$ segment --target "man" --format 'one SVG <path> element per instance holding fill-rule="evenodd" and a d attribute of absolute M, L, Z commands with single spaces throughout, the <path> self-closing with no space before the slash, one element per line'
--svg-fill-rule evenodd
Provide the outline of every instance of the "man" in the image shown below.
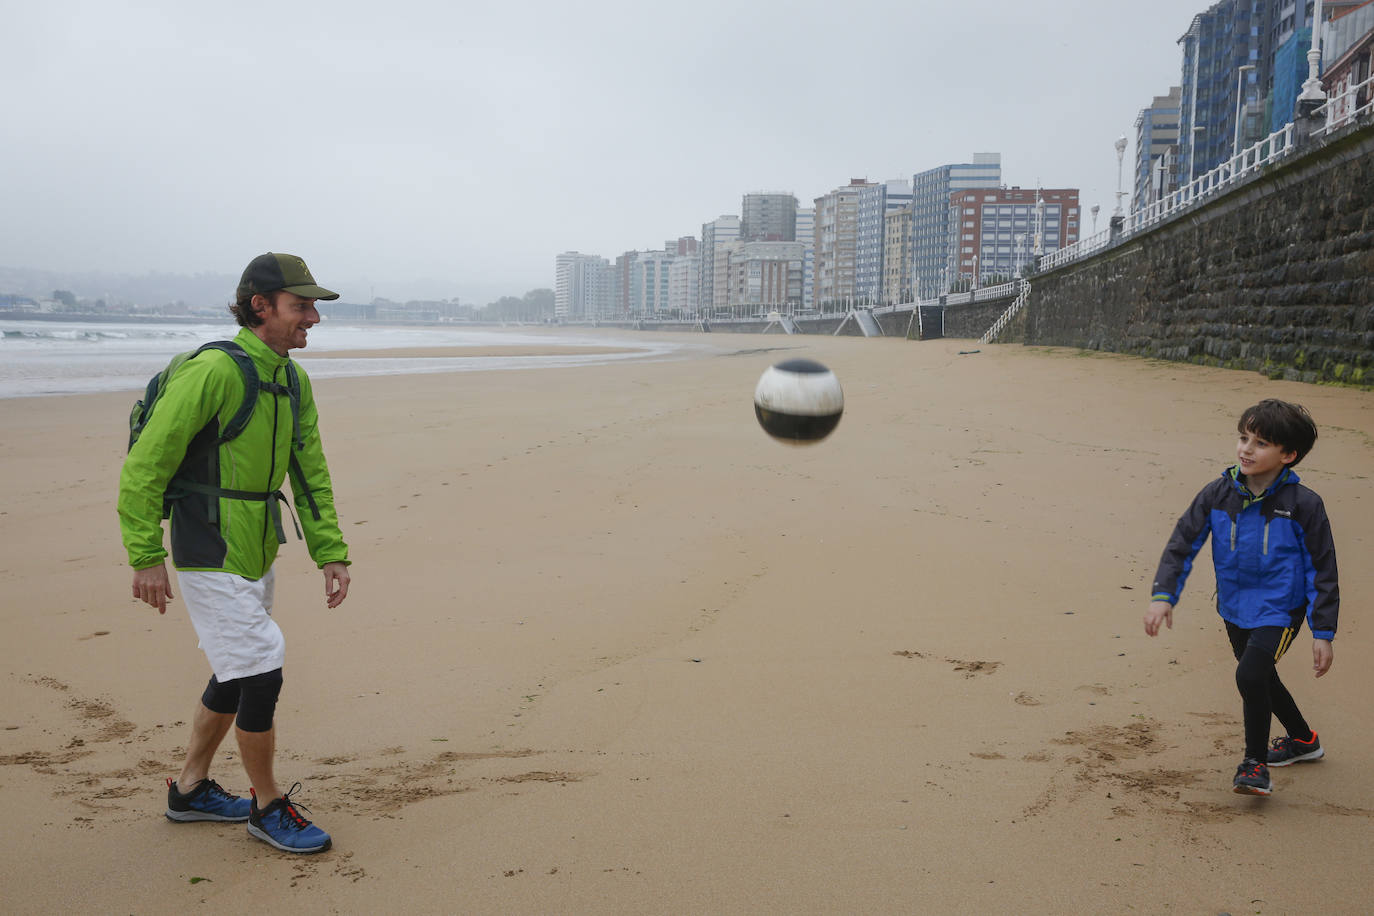
<path fill-rule="evenodd" d="M 123 538 L 133 570 L 132 595 L 163 612 L 173 595 L 165 563 L 161 521 L 170 505 L 171 555 L 188 613 L 213 672 L 195 713 L 183 768 L 175 781 L 168 779 L 167 817 L 174 821 L 247 821 L 249 834 L 287 852 L 312 853 L 330 848 L 331 837 L 301 815 L 288 794 L 280 793 L 274 775 L 274 713 L 282 682 L 285 642 L 272 614 L 275 556 L 284 537 L 281 512 L 286 500 L 279 488 L 289 472 L 298 517 L 310 555 L 323 572 L 327 607 L 336 608 L 346 599 L 350 583 L 348 551 L 339 528 L 311 385 L 304 371 L 287 356 L 290 349 L 306 347 L 308 330 L 321 319 L 314 302 L 339 296 L 317 285 L 301 258 L 269 252 L 252 260 L 243 273 L 231 311 L 242 328 L 233 341 L 244 353 L 206 348 L 174 369 L 121 469 L 118 509 Z M 211 760 L 232 725 L 251 786 L 252 800 L 230 795 L 208 776 Z M 240 409 L 252 408 L 242 432 L 225 442 L 221 436 Z M 255 404 L 244 398 L 254 368 L 260 384 Z M 238 363 L 246 352 L 251 368 Z"/>

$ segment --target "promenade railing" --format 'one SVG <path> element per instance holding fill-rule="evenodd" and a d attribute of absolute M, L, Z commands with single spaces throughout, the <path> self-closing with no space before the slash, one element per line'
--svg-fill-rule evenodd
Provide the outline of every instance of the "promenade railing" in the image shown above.
<path fill-rule="evenodd" d="M 1030 283 L 1022 278 L 1010 284 L 1005 285 L 1018 290 L 1018 294 L 1011 304 L 980 339 L 980 343 L 988 343 L 995 339 L 1001 331 L 1028 302 L 1030 291 Z"/>

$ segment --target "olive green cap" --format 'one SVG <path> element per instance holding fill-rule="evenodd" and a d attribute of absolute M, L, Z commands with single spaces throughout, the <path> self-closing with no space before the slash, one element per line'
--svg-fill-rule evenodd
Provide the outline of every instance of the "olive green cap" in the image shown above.
<path fill-rule="evenodd" d="M 339 294 L 318 286 L 303 259 L 294 255 L 268 252 L 253 259 L 244 271 L 237 289 L 238 294 L 265 294 L 279 290 L 287 291 L 303 298 L 323 300 L 334 300 L 339 298 Z"/>

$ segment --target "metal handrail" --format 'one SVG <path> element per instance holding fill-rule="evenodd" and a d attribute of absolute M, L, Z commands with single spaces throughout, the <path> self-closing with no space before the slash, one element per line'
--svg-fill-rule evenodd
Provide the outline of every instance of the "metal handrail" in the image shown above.
<path fill-rule="evenodd" d="M 1328 133 L 1345 126 L 1374 112 L 1374 73 L 1362 82 L 1351 86 L 1335 97 L 1329 99 L 1316 109 L 1316 113 L 1323 115 L 1327 121 L 1320 130 L 1321 133 Z M 1359 104 L 1359 95 L 1363 92 L 1367 98 L 1363 104 Z M 1340 111 L 1333 119 L 1333 107 Z"/>
<path fill-rule="evenodd" d="M 1019 294 L 1011 304 L 980 339 L 980 343 L 990 343 L 997 335 L 1015 316 L 1028 300 L 1031 286 L 1029 282 L 1024 279 L 1020 279 L 1013 284 L 1005 284 L 1005 286 L 1019 285 Z"/>

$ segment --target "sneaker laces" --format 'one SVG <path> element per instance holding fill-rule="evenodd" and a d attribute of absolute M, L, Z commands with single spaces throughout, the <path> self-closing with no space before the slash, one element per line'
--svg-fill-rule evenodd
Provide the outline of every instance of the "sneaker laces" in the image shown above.
<path fill-rule="evenodd" d="M 1240 776 L 1259 778 L 1263 766 L 1259 761 L 1247 759 L 1239 766 Z"/>
<path fill-rule="evenodd" d="M 287 822 L 296 829 L 303 830 L 310 826 L 310 821 L 302 816 L 297 809 L 309 812 L 308 808 L 292 801 L 291 796 L 302 788 L 301 782 L 296 782 L 280 799 L 284 822 Z"/>
<path fill-rule="evenodd" d="M 202 785 L 198 790 L 206 794 L 217 797 L 222 800 L 234 801 L 238 799 L 222 787 L 215 781 L 207 777 L 203 780 Z"/>

